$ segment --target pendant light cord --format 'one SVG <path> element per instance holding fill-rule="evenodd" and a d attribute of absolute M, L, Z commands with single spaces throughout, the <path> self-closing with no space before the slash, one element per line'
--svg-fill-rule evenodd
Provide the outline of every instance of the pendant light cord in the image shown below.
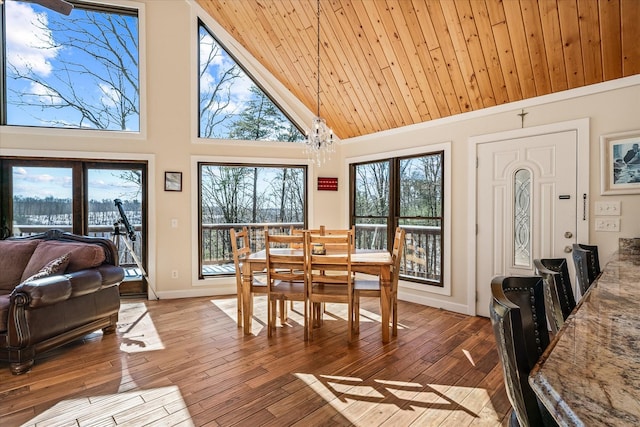
<path fill-rule="evenodd" d="M 320 117 L 320 0 L 317 0 L 317 116 Z"/>

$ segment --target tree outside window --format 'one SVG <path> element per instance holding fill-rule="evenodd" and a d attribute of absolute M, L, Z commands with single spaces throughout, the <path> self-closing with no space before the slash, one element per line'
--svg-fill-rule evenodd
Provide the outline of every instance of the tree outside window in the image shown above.
<path fill-rule="evenodd" d="M 128 131 L 136 132 L 140 131 L 138 27 L 137 11 L 133 9 L 94 7 L 88 4 L 77 5 L 69 16 L 65 16 L 30 2 L 8 1 L 5 5 L 5 40 L 6 56 L 5 60 L 6 90 L 4 105 L 6 109 L 6 124 L 10 125 Z"/>
<path fill-rule="evenodd" d="M 403 258 L 401 266 L 401 275 L 406 279 L 439 286 L 443 286 L 442 267 L 443 240 L 442 242 L 444 180 L 443 165 L 444 153 L 439 152 L 401 158 L 394 158 L 352 165 L 351 169 L 352 183 L 352 224 L 356 225 L 356 247 L 367 249 L 389 249 L 392 244 L 393 232 L 397 226 L 404 228 L 406 232 Z"/>
<path fill-rule="evenodd" d="M 255 83 L 232 57 L 228 54 L 205 26 L 201 24 L 199 30 L 199 138 L 269 141 L 302 142 L 304 137 L 299 130 L 274 102 Z"/>
<path fill-rule="evenodd" d="M 306 222 L 306 166 L 285 166 L 243 165 L 203 163 L 199 165 L 200 235 L 200 258 L 202 275 L 229 274 L 232 270 L 212 267 L 222 265 L 232 268 L 232 256 L 229 235 L 230 228 L 240 229 L 246 225 L 251 231 L 253 249 L 262 249 L 264 229 L 277 233 L 288 233 L 291 228 L 303 228 Z"/>

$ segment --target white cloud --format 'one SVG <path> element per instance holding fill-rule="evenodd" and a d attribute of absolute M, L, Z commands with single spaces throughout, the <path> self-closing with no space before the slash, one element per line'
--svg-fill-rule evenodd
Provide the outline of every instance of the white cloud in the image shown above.
<path fill-rule="evenodd" d="M 27 172 L 25 168 L 23 167 L 14 167 L 13 170 L 13 174 L 19 176 L 26 176 L 27 174 Z"/>
<path fill-rule="evenodd" d="M 115 89 L 111 84 L 100 83 L 99 87 L 102 94 L 101 99 L 102 104 L 108 107 L 112 107 L 116 105 L 120 102 L 121 98 L 121 93 Z"/>
<path fill-rule="evenodd" d="M 51 48 L 53 41 L 51 32 L 46 28 L 41 28 L 37 24 L 39 20 L 46 24 L 48 21 L 45 13 L 37 13 L 28 5 L 9 0 L 5 3 L 6 19 L 6 31 L 7 61 L 21 72 L 31 69 L 37 74 L 47 77 L 52 71 L 51 60 L 57 56 L 59 48 Z"/>
<path fill-rule="evenodd" d="M 48 88 L 41 84 L 33 81 L 30 85 L 29 93 L 35 95 L 40 103 L 47 105 L 51 105 L 62 104 L 62 99 L 52 91 Z"/>
<path fill-rule="evenodd" d="M 221 47 L 214 41 L 213 37 L 207 35 L 201 39 L 199 46 L 200 46 L 200 68 L 201 68 L 207 65 L 212 66 L 220 66 L 223 64 L 225 55 Z M 214 50 L 218 50 L 211 60 L 210 64 L 206 63 Z"/>

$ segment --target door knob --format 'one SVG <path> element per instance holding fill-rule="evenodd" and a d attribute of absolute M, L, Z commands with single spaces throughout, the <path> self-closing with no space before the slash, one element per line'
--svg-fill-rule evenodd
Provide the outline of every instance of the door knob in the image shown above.
<path fill-rule="evenodd" d="M 564 233 L 564 237 L 567 238 L 572 238 L 573 236 L 572 232 L 568 231 Z"/>
<path fill-rule="evenodd" d="M 565 246 L 564 251 L 566 253 L 571 253 L 572 251 L 572 247 L 570 246 Z"/>

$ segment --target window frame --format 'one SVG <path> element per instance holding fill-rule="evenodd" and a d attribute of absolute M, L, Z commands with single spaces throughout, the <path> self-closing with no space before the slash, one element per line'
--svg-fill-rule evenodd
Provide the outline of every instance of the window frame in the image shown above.
<path fill-rule="evenodd" d="M 147 115 L 146 64 L 146 21 L 145 4 L 134 0 L 129 1 L 121 0 L 88 1 L 74 0 L 67 0 L 76 7 L 99 12 L 114 12 L 137 17 L 138 45 L 138 104 L 139 112 L 138 123 L 139 129 L 135 131 L 98 129 L 84 128 L 35 126 L 18 124 L 7 124 L 7 117 L 6 46 L 6 18 L 5 8 L 6 2 L 0 2 L 0 133 L 25 134 L 33 134 L 92 137 L 115 139 L 127 138 L 137 140 L 145 140 L 147 133 Z"/>
<path fill-rule="evenodd" d="M 440 281 L 424 279 L 413 276 L 401 275 L 402 280 L 422 285 L 428 285 L 447 291 L 449 281 L 447 268 L 448 264 L 448 251 L 450 236 L 447 218 L 449 214 L 447 196 L 449 180 L 448 175 L 448 147 L 434 147 L 433 151 L 424 151 L 405 153 L 393 153 L 399 155 L 372 159 L 364 159 L 348 163 L 349 183 L 349 217 L 350 225 L 357 228 L 356 219 L 385 218 L 387 222 L 387 250 L 391 251 L 396 228 L 402 219 L 440 220 Z M 441 217 L 401 216 L 401 202 L 400 198 L 401 190 L 400 163 L 404 160 L 425 157 L 435 155 L 441 155 L 441 198 L 440 203 Z M 386 217 L 356 215 L 355 169 L 359 166 L 382 162 L 389 162 L 389 186 L 388 213 Z"/>
<path fill-rule="evenodd" d="M 195 182 L 196 202 L 196 217 L 197 225 L 196 229 L 197 237 L 197 250 L 198 256 L 195 263 L 197 280 L 211 280 L 235 276 L 233 273 L 207 274 L 203 274 L 203 252 L 202 203 L 202 173 L 202 166 L 225 166 L 232 167 L 263 168 L 297 168 L 303 170 L 303 180 L 302 187 L 304 190 L 303 223 L 303 228 L 308 228 L 308 221 L 310 205 L 310 197 L 309 176 L 311 172 L 309 165 L 301 162 L 285 163 L 280 162 L 268 163 L 264 161 L 258 162 L 244 161 L 246 162 L 238 162 L 231 159 L 211 158 L 202 158 L 198 159 L 194 159 L 194 170 L 196 178 Z"/>

